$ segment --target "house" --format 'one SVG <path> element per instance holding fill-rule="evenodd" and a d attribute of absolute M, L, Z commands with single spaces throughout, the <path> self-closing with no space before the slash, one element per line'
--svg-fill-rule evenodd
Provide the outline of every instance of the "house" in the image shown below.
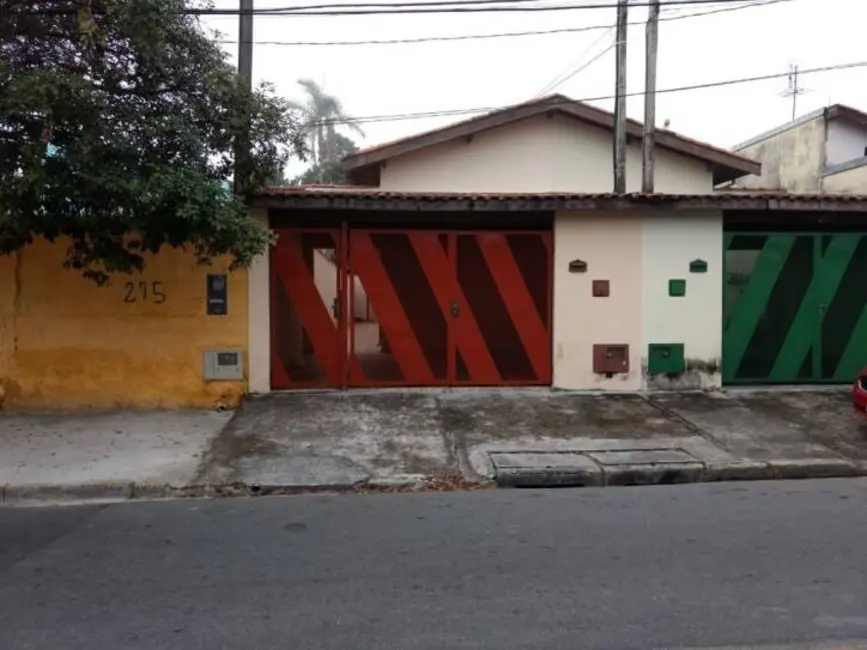
<path fill-rule="evenodd" d="M 246 270 L 229 273 L 223 260 L 204 268 L 182 250 L 167 249 L 152 258 L 141 277 L 119 277 L 103 289 L 62 268 L 64 244 L 39 241 L 16 256 L 0 258 L 0 379 L 6 407 L 165 406 L 236 404 L 244 394 L 286 389 L 434 386 L 545 386 L 566 389 L 614 391 L 716 387 L 722 384 L 848 382 L 867 358 L 867 196 L 714 190 L 719 185 L 763 173 L 756 160 L 661 129 L 657 135 L 656 194 L 638 194 L 642 127 L 628 122 L 628 193 L 612 194 L 612 114 L 558 95 L 503 109 L 450 126 L 357 152 L 344 161 L 351 186 L 267 188 L 251 199 L 251 217 L 278 234 L 277 243 Z M 210 310 L 214 298 L 228 309 Z"/>
<path fill-rule="evenodd" d="M 762 163 L 762 174 L 742 177 L 730 183 L 731 187 L 743 189 L 781 190 L 789 192 L 829 194 L 867 194 L 867 113 L 840 104 L 836 104 L 810 113 L 798 119 L 761 134 L 734 147 L 734 151 L 751 157 Z"/>

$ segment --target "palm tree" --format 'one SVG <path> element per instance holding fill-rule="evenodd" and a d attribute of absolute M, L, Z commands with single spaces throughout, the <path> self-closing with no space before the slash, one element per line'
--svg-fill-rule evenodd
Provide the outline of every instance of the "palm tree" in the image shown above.
<path fill-rule="evenodd" d="M 301 116 L 304 133 L 312 153 L 314 166 L 322 172 L 329 163 L 335 163 L 340 151 L 338 127 L 345 126 L 363 137 L 364 132 L 355 119 L 345 114 L 340 99 L 326 93 L 318 83 L 310 79 L 302 79 L 298 80 L 306 95 L 305 102 L 290 102 L 290 106 L 299 112 Z M 317 180 L 322 183 L 322 177 Z"/>

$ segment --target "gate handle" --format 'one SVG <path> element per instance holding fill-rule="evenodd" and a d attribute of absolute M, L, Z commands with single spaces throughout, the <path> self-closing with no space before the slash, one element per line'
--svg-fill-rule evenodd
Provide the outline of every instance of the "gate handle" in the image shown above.
<path fill-rule="evenodd" d="M 459 306 L 457 302 L 458 301 L 453 301 L 451 307 L 451 311 L 453 318 L 457 318 L 459 314 Z"/>

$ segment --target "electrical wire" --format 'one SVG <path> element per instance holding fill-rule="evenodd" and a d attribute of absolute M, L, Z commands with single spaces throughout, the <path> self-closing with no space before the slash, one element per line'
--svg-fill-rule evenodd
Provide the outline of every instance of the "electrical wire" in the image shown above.
<path fill-rule="evenodd" d="M 397 121 L 478 114 L 501 110 L 505 107 L 486 107 L 381 115 L 352 118 L 352 124 L 358 124 Z M 656 95 L 707 89 L 771 80 L 787 77 L 791 73 L 787 71 L 783 73 L 777 73 L 681 86 L 657 90 Z M 849 63 L 798 70 L 799 75 L 824 73 L 843 70 L 867 67 L 867 60 Z M 554 108 L 559 104 L 567 105 L 576 101 L 585 103 L 615 99 L 614 94 L 576 99 L 565 98 L 561 101 L 552 101 L 548 105 Z M 338 125 L 346 122 L 340 120 L 323 120 L 310 126 L 317 126 Z M 644 90 L 625 93 L 625 97 L 636 97 L 645 95 Z"/>
<path fill-rule="evenodd" d="M 338 47 L 372 45 L 396 45 L 493 39 L 579 33 L 606 29 L 610 29 L 610 24 L 567 28 L 563 28 L 482 34 L 472 34 L 453 36 L 436 36 L 398 39 L 381 39 L 346 41 L 290 41 L 262 40 L 252 41 L 257 45 L 298 47 L 319 46 Z M 725 7 L 699 12 L 660 17 L 659 21 L 663 22 L 693 18 L 758 7 L 790 2 L 795 0 L 765 0 L 761 2 L 750 2 L 737 6 Z M 216 42 L 223 44 L 240 44 L 238 40 L 220 39 Z M 631 26 L 643 25 L 645 21 L 631 21 L 627 24 Z"/>
<path fill-rule="evenodd" d="M 461 6 L 470 2 L 443 2 L 426 4 L 420 3 L 392 3 L 372 4 L 375 8 L 371 9 L 353 8 L 372 5 L 312 5 L 293 8 L 262 10 L 254 10 L 252 15 L 281 16 L 352 16 L 375 15 L 448 14 L 475 13 L 526 13 L 604 9 L 614 9 L 619 5 L 610 3 L 549 5 L 487 6 Z M 742 2 L 744 0 L 661 0 L 659 4 L 663 7 L 675 7 L 696 5 L 715 5 Z M 241 15 L 240 10 L 201 9 L 189 11 L 200 15 Z M 649 1 L 629 2 L 630 8 L 651 6 Z M 534 2 L 538 0 L 489 0 L 513 4 L 517 2 Z M 353 10 L 347 11 L 347 7 Z"/>
<path fill-rule="evenodd" d="M 563 70 L 550 81 L 540 90 L 534 95 L 538 98 L 551 92 L 580 73 L 588 68 L 615 47 L 617 43 L 616 39 L 606 47 L 606 48 L 585 62 L 580 63 L 576 66 L 570 66 Z M 615 27 L 613 25 L 609 30 L 605 32 L 587 48 L 583 51 L 579 57 L 580 62 L 587 53 L 594 49 L 600 42 L 614 31 Z"/>
<path fill-rule="evenodd" d="M 612 0 L 560 5 L 532 5 L 539 0 L 421 0 L 410 2 L 382 2 L 306 5 L 246 10 L 209 7 L 187 8 L 177 13 L 185 15 L 208 16 L 223 16 L 258 15 L 265 16 L 334 15 L 338 16 L 355 15 L 429 13 L 535 12 L 544 11 L 611 9 L 618 7 L 618 3 Z M 7 9 L 10 14 L 39 15 L 58 15 L 75 14 L 78 10 L 77 3 L 64 7 L 51 7 Z M 660 7 L 676 7 L 706 5 L 721 5 L 737 3 L 744 0 L 659 0 Z M 651 0 L 628 1 L 629 8 L 650 6 Z M 98 15 L 102 11 L 93 7 L 92 12 Z"/>

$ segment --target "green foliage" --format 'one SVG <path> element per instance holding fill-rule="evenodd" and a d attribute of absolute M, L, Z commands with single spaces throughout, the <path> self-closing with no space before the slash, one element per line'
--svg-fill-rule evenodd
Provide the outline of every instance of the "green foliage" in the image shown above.
<path fill-rule="evenodd" d="M 248 217 L 244 199 L 226 190 L 233 171 L 233 148 L 236 138 L 247 133 L 253 153 L 244 187 L 252 193 L 283 168 L 291 154 L 303 155 L 303 136 L 288 103 L 276 97 L 266 84 L 250 92 L 196 17 L 185 13 L 185 0 L 25 0 L 7 3 L 0 44 L 0 254 L 17 252 L 36 236 L 72 238 L 66 265 L 103 284 L 113 272 L 130 272 L 144 267 L 143 252 L 158 252 L 162 246 L 189 247 L 202 262 L 228 253 L 235 267 L 246 266 L 269 245 L 271 236 Z"/>
<path fill-rule="evenodd" d="M 293 184 L 299 185 L 308 184 L 341 184 L 346 182 L 346 177 L 340 162 L 345 156 L 355 153 L 358 149 L 357 145 L 350 139 L 336 132 L 332 137 L 331 151 L 333 152 L 333 159 L 315 163 L 300 176 L 293 180 Z"/>
<path fill-rule="evenodd" d="M 340 162 L 345 156 L 355 152 L 358 148 L 352 140 L 338 132 L 338 128 L 345 127 L 363 136 L 364 132 L 355 119 L 346 114 L 340 101 L 337 97 L 328 94 L 314 80 L 302 79 L 298 81 L 306 96 L 303 102 L 290 102 L 290 105 L 301 115 L 301 127 L 308 150 L 312 153 L 312 165 L 304 174 L 294 180 L 295 184 L 320 183 L 338 184 L 346 181 Z"/>

